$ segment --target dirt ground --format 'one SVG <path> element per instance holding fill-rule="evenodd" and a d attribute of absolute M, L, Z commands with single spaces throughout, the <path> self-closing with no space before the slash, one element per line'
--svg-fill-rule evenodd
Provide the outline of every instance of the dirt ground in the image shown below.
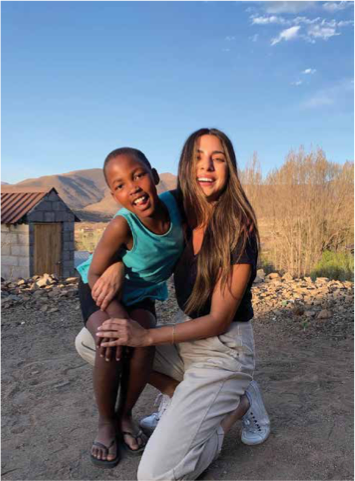
<path fill-rule="evenodd" d="M 255 377 L 261 385 L 265 402 L 272 421 L 272 434 L 265 444 L 255 447 L 244 446 L 240 440 L 240 425 L 236 425 L 227 437 L 220 457 L 203 476 L 203 479 L 230 480 L 353 480 L 353 336 L 333 337 L 325 329 L 318 333 L 289 330 L 286 321 L 264 321 L 260 316 L 254 323 L 257 352 L 257 368 Z M 2 474 L 3 480 L 135 480 L 139 458 L 124 458 L 114 470 L 101 470 L 92 465 L 89 458 L 89 450 L 95 435 L 96 415 L 91 383 L 91 369 L 77 354 L 74 347 L 74 339 L 82 324 L 77 298 L 63 301 L 60 310 L 51 314 L 41 312 L 37 309 L 20 307 L 3 310 L 2 329 Z M 148 386 L 139 400 L 135 413 L 138 419 L 152 412 L 156 391 Z M 160 308 L 160 318 L 163 322 L 174 308 L 170 306 Z M 349 318 L 345 322 L 352 323 L 353 319 Z"/>

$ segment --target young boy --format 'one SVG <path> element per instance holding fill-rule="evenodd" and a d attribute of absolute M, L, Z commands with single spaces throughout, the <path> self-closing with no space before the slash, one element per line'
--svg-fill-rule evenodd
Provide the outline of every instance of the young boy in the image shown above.
<path fill-rule="evenodd" d="M 85 325 L 96 341 L 97 328 L 107 319 L 114 317 L 133 319 L 145 328 L 154 327 L 156 323 L 154 304 L 155 299 L 166 300 L 168 296 L 166 281 L 170 276 L 183 248 L 183 237 L 179 208 L 173 195 L 167 192 L 158 197 L 156 187 L 160 178 L 143 153 L 136 149 L 128 148 L 115 149 L 108 155 L 104 164 L 104 176 L 114 199 L 123 206 L 107 227 L 92 257 L 78 267 L 82 279 L 79 285 L 79 296 Z M 91 460 L 95 465 L 106 468 L 111 468 L 117 465 L 120 459 L 117 442 L 119 433 L 127 449 L 136 454 L 145 449 L 141 431 L 135 434 L 135 427 L 132 420 L 132 410 L 147 381 L 150 374 L 154 356 L 154 347 L 135 348 L 128 362 L 123 361 L 120 350 L 116 351 L 115 359 L 111 359 L 111 352 L 101 348 L 95 359 L 94 376 L 94 388 L 99 414 L 98 432 L 91 451 Z M 118 254 L 125 266 L 126 273 L 121 302 L 116 299 L 112 300 L 103 312 L 94 301 L 91 290 L 104 271 L 114 262 Z M 115 408 L 120 378 L 126 381 L 125 393 L 121 391 L 118 419 L 115 412 Z"/>

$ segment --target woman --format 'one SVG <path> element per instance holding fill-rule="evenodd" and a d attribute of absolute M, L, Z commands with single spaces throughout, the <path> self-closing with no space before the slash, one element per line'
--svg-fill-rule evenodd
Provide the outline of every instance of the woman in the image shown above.
<path fill-rule="evenodd" d="M 161 418 L 146 447 L 138 471 L 138 480 L 196 479 L 219 454 L 224 436 L 236 421 L 248 412 L 248 419 L 253 419 L 253 409 L 266 418 L 256 384 L 251 384 L 254 367 L 254 344 L 252 326 L 251 286 L 256 274 L 258 246 L 258 233 L 255 215 L 239 181 L 234 149 L 228 137 L 217 129 L 200 129 L 189 137 L 184 146 L 179 164 L 178 185 L 187 219 L 187 246 L 176 267 L 174 276 L 177 300 L 181 311 L 176 324 L 146 330 L 132 320 L 112 319 L 103 324 L 97 334 L 97 338 L 112 338 L 100 345 L 107 347 L 126 345 L 132 347 L 157 346 L 153 372 L 149 380 L 151 384 L 172 398 L 169 407 Z M 264 424 L 267 438 L 269 430 L 268 419 Z M 79 354 L 85 357 L 78 338 Z M 244 395 L 248 387 L 252 396 Z"/>

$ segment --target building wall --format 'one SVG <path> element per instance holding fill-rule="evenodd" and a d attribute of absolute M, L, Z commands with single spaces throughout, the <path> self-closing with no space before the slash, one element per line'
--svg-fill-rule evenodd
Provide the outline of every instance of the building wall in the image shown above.
<path fill-rule="evenodd" d="M 7 279 L 15 279 L 19 277 L 30 277 L 30 252 L 31 248 L 30 244 L 29 225 L 21 224 L 9 225 L 1 224 L 1 276 Z"/>

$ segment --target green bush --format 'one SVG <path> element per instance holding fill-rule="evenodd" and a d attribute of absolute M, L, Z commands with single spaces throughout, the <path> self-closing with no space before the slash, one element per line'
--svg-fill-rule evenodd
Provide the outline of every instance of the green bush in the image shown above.
<path fill-rule="evenodd" d="M 276 269 L 272 262 L 268 259 L 266 254 L 263 252 L 261 252 L 261 253 L 258 260 L 258 264 L 257 268 L 259 269 L 263 269 L 266 275 L 276 271 Z"/>
<path fill-rule="evenodd" d="M 321 258 L 312 271 L 311 274 L 312 279 L 315 279 L 317 277 L 328 277 L 329 279 L 340 280 L 344 281 L 345 280 L 354 281 L 354 258 L 353 254 L 346 252 L 340 252 L 324 251 Z"/>

